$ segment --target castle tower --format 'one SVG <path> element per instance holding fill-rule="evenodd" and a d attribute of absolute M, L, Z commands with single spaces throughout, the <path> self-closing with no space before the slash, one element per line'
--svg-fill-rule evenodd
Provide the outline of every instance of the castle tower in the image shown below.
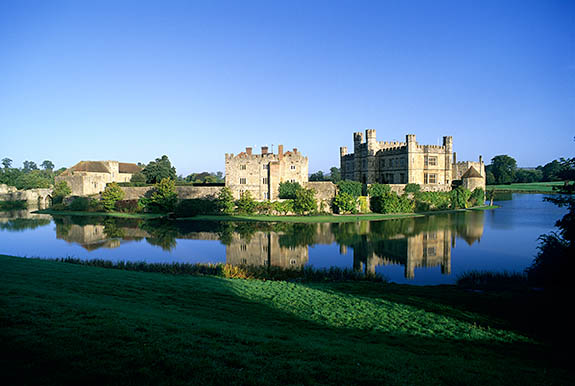
<path fill-rule="evenodd" d="M 353 180 L 357 181 L 361 181 L 362 171 L 362 164 L 363 156 L 361 150 L 363 139 L 363 133 L 359 132 L 354 132 L 354 163 Z"/>
<path fill-rule="evenodd" d="M 416 153 L 417 149 L 416 134 L 406 134 L 407 160 L 407 183 L 418 183 L 417 176 L 414 169 L 416 165 Z"/>

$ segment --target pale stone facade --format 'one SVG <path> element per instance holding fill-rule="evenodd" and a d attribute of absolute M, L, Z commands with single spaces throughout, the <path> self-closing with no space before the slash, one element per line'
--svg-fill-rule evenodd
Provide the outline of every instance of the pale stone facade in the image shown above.
<path fill-rule="evenodd" d="M 40 209 L 48 208 L 52 203 L 52 188 L 39 188 L 24 190 L 19 190 L 14 187 L 3 184 L 0 184 L 0 201 L 26 201 L 28 207 L 36 207 Z"/>
<path fill-rule="evenodd" d="M 130 182 L 133 175 L 142 169 L 136 164 L 132 163 L 123 163 L 116 161 L 81 161 L 55 178 L 56 183 L 63 181 L 67 182 L 72 191 L 71 195 L 83 196 L 98 194 L 105 190 L 107 184 L 113 182 Z"/>
<path fill-rule="evenodd" d="M 379 183 L 392 184 L 402 184 L 415 183 L 420 185 L 424 191 L 445 191 L 450 190 L 455 180 L 461 180 L 463 176 L 472 165 L 483 179 L 482 187 L 485 188 L 485 167 L 480 155 L 478 162 L 456 162 L 456 157 L 453 151 L 453 137 L 444 135 L 442 145 L 421 145 L 417 143 L 415 134 L 407 134 L 405 142 L 392 142 L 376 141 L 376 130 L 370 129 L 365 132 L 367 141 L 363 142 L 363 133 L 359 132 L 354 133 L 354 153 L 348 153 L 347 147 L 340 147 L 340 162 L 342 179 L 348 180 L 359 181 L 365 184 Z M 477 180 L 474 185 L 481 185 Z"/>
<path fill-rule="evenodd" d="M 295 148 L 291 151 L 283 152 L 283 145 L 278 145 L 278 154 L 269 153 L 267 147 L 262 147 L 261 154 L 252 154 L 252 147 L 247 147 L 245 151 L 237 155 L 225 153 L 225 184 L 232 192 L 235 198 L 239 198 L 242 193 L 249 191 L 255 200 L 276 200 L 280 197 L 278 191 L 280 182 L 297 182 L 304 186 L 308 181 L 308 158 L 304 156 Z"/>

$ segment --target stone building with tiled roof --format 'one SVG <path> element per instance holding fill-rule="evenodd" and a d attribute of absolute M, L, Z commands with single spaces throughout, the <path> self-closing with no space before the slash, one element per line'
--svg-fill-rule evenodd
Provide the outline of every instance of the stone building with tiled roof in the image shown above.
<path fill-rule="evenodd" d="M 129 182 L 134 174 L 142 170 L 139 165 L 132 163 L 124 163 L 116 161 L 81 161 L 65 171 L 54 179 L 56 183 L 63 181 L 67 182 L 72 191 L 72 195 L 83 196 L 101 193 L 109 182 Z"/>

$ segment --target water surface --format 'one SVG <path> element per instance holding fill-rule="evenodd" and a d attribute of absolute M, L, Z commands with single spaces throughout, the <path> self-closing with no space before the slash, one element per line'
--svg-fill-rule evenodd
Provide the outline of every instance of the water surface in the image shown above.
<path fill-rule="evenodd" d="M 24 211 L 0 212 L 0 254 L 30 257 L 74 257 L 84 259 L 95 259 L 158 262 L 223 263 L 298 267 L 303 265 L 348 267 L 362 272 L 379 272 L 393 282 L 416 284 L 453 284 L 459 274 L 471 270 L 508 271 L 521 271 L 530 265 L 536 252 L 539 236 L 552 230 L 555 223 L 566 211 L 542 200 L 545 195 L 531 194 L 513 194 L 512 199 L 498 202 L 501 208 L 487 211 L 471 211 L 394 220 L 333 224 L 247 223 L 141 220 L 107 218 L 101 216 L 83 217 L 39 215 Z"/>

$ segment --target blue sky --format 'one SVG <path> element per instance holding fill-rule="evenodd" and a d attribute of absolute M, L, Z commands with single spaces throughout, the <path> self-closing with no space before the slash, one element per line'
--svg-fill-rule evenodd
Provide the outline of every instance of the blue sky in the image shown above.
<path fill-rule="evenodd" d="M 167 153 L 180 174 L 224 170 L 224 153 L 239 153 L 246 146 L 276 145 L 282 142 L 286 148 L 296 147 L 310 157 L 310 172 L 339 165 L 339 146 L 353 147 L 352 132 L 375 128 L 379 140 L 403 140 L 408 132 L 416 134 L 419 143 L 436 144 L 443 135 L 452 135 L 459 160 L 475 160 L 480 153 L 488 160 L 498 154 L 510 154 L 523 166 L 534 166 L 575 153 L 575 1 L 493 1 L 247 1 L 50 1 L 4 0 L 0 2 L 0 158 L 9 157 L 20 167 L 24 160 L 52 160 L 57 167 L 70 166 L 80 160 L 112 159 L 129 162 L 146 162 Z"/>

